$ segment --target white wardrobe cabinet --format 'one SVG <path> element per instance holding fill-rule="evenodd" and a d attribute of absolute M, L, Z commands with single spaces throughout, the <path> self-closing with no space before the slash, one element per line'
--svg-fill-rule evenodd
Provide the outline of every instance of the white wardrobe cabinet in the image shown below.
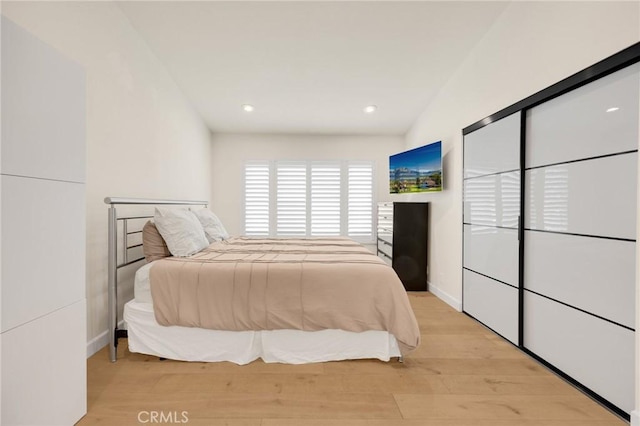
<path fill-rule="evenodd" d="M 0 423 L 4 425 L 73 425 L 86 413 L 86 306 L 85 283 L 85 76 L 82 68 L 11 21 L 2 16 L 1 35 L 1 97 L 2 129 L 0 168 L 0 226 L 2 237 L 0 247 L 0 362 L 1 370 Z"/>
<path fill-rule="evenodd" d="M 637 163 L 640 121 L 640 47 L 639 43 L 607 59 L 464 129 L 463 310 L 519 347 L 622 416 L 629 418 L 635 402 L 635 357 L 636 281 Z"/>

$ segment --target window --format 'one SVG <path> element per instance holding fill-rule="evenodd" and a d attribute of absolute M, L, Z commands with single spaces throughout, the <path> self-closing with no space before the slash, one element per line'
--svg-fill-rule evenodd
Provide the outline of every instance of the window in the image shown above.
<path fill-rule="evenodd" d="M 345 235 L 362 242 L 370 242 L 373 238 L 373 162 L 337 161 L 256 161 L 245 163 L 245 234 L 252 236 L 332 236 Z"/>

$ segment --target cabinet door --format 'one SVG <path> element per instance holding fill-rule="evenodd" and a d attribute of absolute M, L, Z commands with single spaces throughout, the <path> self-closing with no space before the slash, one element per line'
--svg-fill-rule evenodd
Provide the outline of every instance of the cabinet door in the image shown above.
<path fill-rule="evenodd" d="M 518 293 L 520 268 L 519 263 L 520 242 L 518 238 L 521 196 L 520 148 L 521 132 L 521 113 L 517 112 L 464 136 L 464 148 L 463 279 L 463 310 L 513 343 L 518 344 L 518 326 L 519 308 Z"/>
<path fill-rule="evenodd" d="M 2 380 L 0 384 L 2 391 L 2 411 L 0 415 L 0 425 L 71 425 L 78 421 L 87 411 L 86 385 L 86 329 L 85 322 L 78 319 L 86 317 L 86 303 L 83 299 L 72 304 L 10 330 L 2 334 Z"/>
<path fill-rule="evenodd" d="M 2 238 L 2 263 L 1 314 L 3 332 L 57 310 L 85 297 L 85 211 L 84 184 L 79 184 L 40 179 L 31 179 L 2 175 L 0 179 L 0 188 L 2 192 L 1 221 L 3 233 Z"/>
<path fill-rule="evenodd" d="M 80 66 L 45 44 L 10 20 L 2 17 L 2 35 L 1 40 L 2 62 L 1 84 L 2 88 L 1 108 L 2 112 L 2 154 L 0 162 L 2 173 L 17 176 L 27 176 L 81 183 L 85 182 L 85 160 L 86 156 L 85 129 L 85 80 L 84 71 Z"/>

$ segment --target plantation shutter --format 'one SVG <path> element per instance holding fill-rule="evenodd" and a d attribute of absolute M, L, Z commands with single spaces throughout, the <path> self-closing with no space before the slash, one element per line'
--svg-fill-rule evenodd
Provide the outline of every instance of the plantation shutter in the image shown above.
<path fill-rule="evenodd" d="M 340 235 L 341 225 L 341 168 L 339 162 L 330 162 L 326 163 L 316 162 L 311 163 L 311 208 L 310 212 L 311 230 L 310 236 L 335 236 Z"/>
<path fill-rule="evenodd" d="M 303 236 L 307 235 L 307 165 L 303 162 L 278 162 L 276 165 L 276 177 L 277 181 L 276 194 L 276 232 L 278 236 Z"/>
<path fill-rule="evenodd" d="M 332 236 L 345 235 L 361 242 L 371 242 L 373 238 L 373 162 L 335 161 L 250 161 L 245 164 L 245 213 L 244 218 L 245 234 L 251 236 Z"/>
<path fill-rule="evenodd" d="M 270 216 L 269 211 L 270 207 L 269 162 L 253 162 L 245 164 L 245 234 L 252 236 L 269 236 L 269 232 L 270 228 L 269 224 Z"/>
<path fill-rule="evenodd" d="M 369 163 L 348 162 L 348 221 L 347 225 L 348 231 L 347 236 L 361 240 L 371 239 L 373 235 L 372 229 L 373 217 L 373 165 Z"/>

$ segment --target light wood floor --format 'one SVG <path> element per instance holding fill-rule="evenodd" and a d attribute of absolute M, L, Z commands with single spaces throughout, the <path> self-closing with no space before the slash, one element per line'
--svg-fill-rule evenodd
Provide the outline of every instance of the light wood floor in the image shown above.
<path fill-rule="evenodd" d="M 88 413 L 78 425 L 139 425 L 138 414 L 142 411 L 161 411 L 182 420 L 181 413 L 187 411 L 188 425 L 235 426 L 509 426 L 517 425 L 564 426 L 589 426 L 622 425 L 626 423 L 499 337 L 463 314 L 457 312 L 428 292 L 409 295 L 422 332 L 422 345 L 406 358 L 404 364 L 369 360 L 300 365 L 266 364 L 259 360 L 243 367 L 228 363 L 195 363 L 160 361 L 154 357 L 129 353 L 124 340 L 119 347 L 119 361 L 113 364 L 109 362 L 106 348 L 88 359 Z M 149 421 L 148 414 L 142 413 L 142 421 Z"/>

